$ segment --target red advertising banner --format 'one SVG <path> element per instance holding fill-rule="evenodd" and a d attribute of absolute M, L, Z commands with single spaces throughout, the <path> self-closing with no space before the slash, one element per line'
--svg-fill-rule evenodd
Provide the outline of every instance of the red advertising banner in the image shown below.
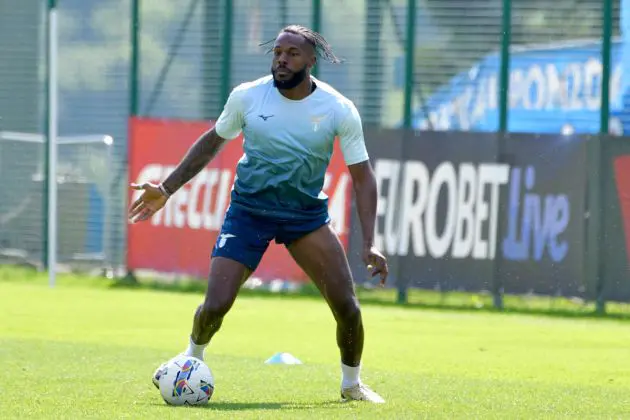
<path fill-rule="evenodd" d="M 623 155 L 615 158 L 614 161 L 614 167 L 617 192 L 621 209 L 621 218 L 623 222 L 626 245 L 626 253 L 629 262 L 630 260 L 630 180 L 630 155 Z"/>
<path fill-rule="evenodd" d="M 163 209 L 147 221 L 134 224 L 128 222 L 128 267 L 134 270 L 145 269 L 166 273 L 176 273 L 205 278 L 209 272 L 210 255 L 221 227 L 225 212 L 228 206 L 237 163 L 243 153 L 241 137 L 228 143 L 209 165 L 171 198 Z M 200 134 L 212 126 L 212 122 L 186 121 L 159 119 L 131 118 L 130 123 L 129 154 L 129 181 L 139 183 L 161 181 L 171 172 Z M 350 191 L 351 181 L 337 143 L 326 177 L 324 191 L 329 197 L 329 207 L 332 225 L 347 249 L 350 218 Z M 307 282 L 306 276 L 293 260 L 285 248 L 272 242 L 260 265 L 254 275 L 264 281 L 278 279 Z M 129 203 L 135 201 L 141 192 L 130 190 Z"/>

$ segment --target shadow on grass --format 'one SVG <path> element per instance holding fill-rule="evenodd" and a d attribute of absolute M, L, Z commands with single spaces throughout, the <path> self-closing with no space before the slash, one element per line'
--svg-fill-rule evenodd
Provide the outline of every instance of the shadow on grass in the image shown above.
<path fill-rule="evenodd" d="M 428 310 L 467 313 L 493 313 L 505 315 L 529 315 L 559 318 L 577 319 L 630 320 L 630 308 L 625 312 L 609 312 L 602 314 L 597 312 L 592 308 L 584 304 L 573 304 L 569 307 L 558 307 L 555 302 L 566 301 L 559 298 L 547 297 L 538 297 L 538 302 L 546 302 L 535 307 L 528 307 L 527 298 L 515 296 L 506 297 L 506 306 L 502 309 L 493 308 L 490 299 L 487 295 L 483 305 L 472 303 L 474 294 L 452 293 L 454 303 L 448 302 L 450 294 L 426 291 L 427 298 L 414 299 L 417 301 L 402 304 L 395 301 L 395 292 L 389 291 L 366 289 L 360 287 L 356 290 L 361 304 L 410 310 L 416 310 L 423 309 Z M 119 279 L 111 284 L 111 288 L 139 289 L 183 293 L 190 293 L 204 295 L 206 288 L 205 282 L 186 281 L 168 283 L 153 281 L 147 281 L 137 282 L 126 279 Z M 309 284 L 302 287 L 300 291 L 284 291 L 274 292 L 264 289 L 251 289 L 243 288 L 239 295 L 259 298 L 323 300 L 315 285 Z"/>
<path fill-rule="evenodd" d="M 272 410 L 287 409 L 291 410 L 310 409 L 318 409 L 339 407 L 340 403 L 337 401 L 324 401 L 320 402 L 303 403 L 295 402 L 264 402 L 256 403 L 228 402 L 210 402 L 207 406 L 203 407 L 211 410 L 224 411 L 261 410 Z"/>
<path fill-rule="evenodd" d="M 338 401 L 330 401 L 312 402 L 308 403 L 304 402 L 216 402 L 210 401 L 207 405 L 193 406 L 187 406 L 186 409 L 198 409 L 220 411 L 236 411 L 259 410 L 280 410 L 285 409 L 290 410 L 311 409 L 334 408 L 342 407 L 343 405 Z M 173 409 L 181 409 L 181 407 L 167 405 L 162 403 L 155 403 L 155 405 L 159 405 Z"/>

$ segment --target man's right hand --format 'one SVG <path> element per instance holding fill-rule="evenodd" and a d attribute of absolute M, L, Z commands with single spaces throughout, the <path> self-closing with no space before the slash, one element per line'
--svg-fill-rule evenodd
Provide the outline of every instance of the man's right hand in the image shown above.
<path fill-rule="evenodd" d="M 148 220 L 166 204 L 168 197 L 160 190 L 159 186 L 151 183 L 138 184 L 132 183 L 131 188 L 135 190 L 143 190 L 143 192 L 139 198 L 131 205 L 129 218 L 132 223 Z"/>

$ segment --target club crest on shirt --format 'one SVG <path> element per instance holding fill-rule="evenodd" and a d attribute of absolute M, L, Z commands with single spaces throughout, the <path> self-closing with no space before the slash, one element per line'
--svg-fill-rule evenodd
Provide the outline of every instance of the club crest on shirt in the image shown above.
<path fill-rule="evenodd" d="M 313 127 L 313 131 L 318 131 L 320 124 L 326 117 L 325 115 L 322 115 L 318 116 L 313 116 L 312 115 L 311 120 Z"/>

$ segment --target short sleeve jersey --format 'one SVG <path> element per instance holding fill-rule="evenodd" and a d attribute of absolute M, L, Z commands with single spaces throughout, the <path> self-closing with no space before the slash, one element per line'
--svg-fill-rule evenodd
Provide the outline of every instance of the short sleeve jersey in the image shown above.
<path fill-rule="evenodd" d="M 244 153 L 237 165 L 236 176 L 232 192 L 232 205 L 240 206 L 256 214 L 287 220 L 308 219 L 322 215 L 327 211 L 328 197 L 322 191 L 326 171 L 332 155 L 335 138 L 338 138 L 345 163 L 351 165 L 368 160 L 360 115 L 352 102 L 326 83 L 314 79 L 317 89 L 303 100 L 291 100 L 282 95 L 274 85 L 272 76 L 267 76 L 252 82 L 244 83 L 233 89 L 215 126 L 218 135 L 228 140 L 238 137 L 242 131 Z"/>

